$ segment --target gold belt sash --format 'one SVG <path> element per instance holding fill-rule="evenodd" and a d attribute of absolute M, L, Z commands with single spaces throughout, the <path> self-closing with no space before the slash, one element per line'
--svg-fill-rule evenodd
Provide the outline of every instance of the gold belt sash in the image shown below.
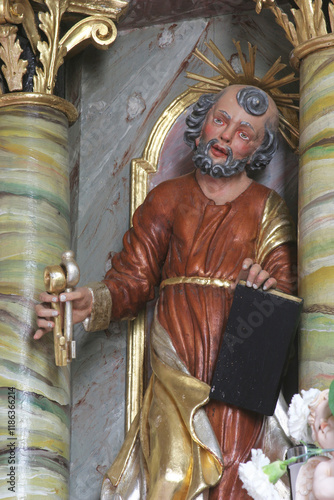
<path fill-rule="evenodd" d="M 193 276 L 194 277 L 179 276 L 173 277 L 163 280 L 160 285 L 160 290 L 169 285 L 184 284 L 194 284 L 204 286 L 210 286 L 224 288 L 229 288 L 233 282 L 229 280 L 216 278 L 209 278 Z"/>

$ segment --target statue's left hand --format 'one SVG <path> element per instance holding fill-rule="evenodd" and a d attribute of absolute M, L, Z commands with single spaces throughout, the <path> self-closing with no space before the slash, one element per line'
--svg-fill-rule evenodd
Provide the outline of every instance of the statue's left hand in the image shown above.
<path fill-rule="evenodd" d="M 263 270 L 259 264 L 253 262 L 253 259 L 247 258 L 243 261 L 242 268 L 236 281 L 232 289 L 234 289 L 237 283 L 241 280 L 246 281 L 247 286 L 256 289 L 262 286 L 264 290 L 272 289 L 276 288 L 277 284 L 277 280 L 269 275 L 267 271 Z"/>

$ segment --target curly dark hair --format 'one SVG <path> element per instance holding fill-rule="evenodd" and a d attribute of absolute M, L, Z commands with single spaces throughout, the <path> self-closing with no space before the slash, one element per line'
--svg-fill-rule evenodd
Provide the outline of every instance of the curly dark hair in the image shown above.
<path fill-rule="evenodd" d="M 252 156 L 249 163 L 246 167 L 247 173 L 253 173 L 258 172 L 265 169 L 272 159 L 276 152 L 278 147 L 278 134 L 274 131 L 265 126 L 265 134 L 262 143 Z"/>
<path fill-rule="evenodd" d="M 204 122 L 208 112 L 216 101 L 222 94 L 203 94 L 193 106 L 192 112 L 186 119 L 187 130 L 184 133 L 184 140 L 187 145 L 191 147 L 192 151 L 196 149 L 196 145 L 195 141 L 199 136 Z"/>

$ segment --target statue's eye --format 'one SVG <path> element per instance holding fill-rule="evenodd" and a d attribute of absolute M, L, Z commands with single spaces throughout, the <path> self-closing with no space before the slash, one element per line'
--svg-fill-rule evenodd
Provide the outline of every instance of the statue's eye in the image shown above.
<path fill-rule="evenodd" d="M 240 132 L 239 135 L 241 138 L 241 139 L 245 140 L 249 140 L 249 138 L 247 134 L 243 132 Z"/>

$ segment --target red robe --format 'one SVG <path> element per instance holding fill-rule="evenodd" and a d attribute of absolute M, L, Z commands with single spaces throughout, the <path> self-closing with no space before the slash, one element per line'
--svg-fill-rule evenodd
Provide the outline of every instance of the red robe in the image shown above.
<path fill-rule="evenodd" d="M 287 220 L 286 208 L 284 204 L 272 215 L 268 209 L 268 198 L 273 195 L 277 205 L 278 195 L 262 185 L 252 182 L 248 188 L 234 200 L 221 206 L 205 197 L 193 173 L 163 183 L 150 192 L 144 203 L 136 212 L 133 219 L 133 227 L 124 237 L 124 249 L 114 257 L 112 269 L 107 273 L 104 282 L 110 290 L 112 299 L 112 319 L 117 320 L 135 316 L 148 300 L 154 298 L 154 289 L 161 281 L 175 276 L 219 278 L 225 280 L 235 281 L 241 269 L 243 260 L 248 257 L 255 261 L 261 256 L 262 261 L 258 262 L 269 274 L 277 279 L 280 290 L 291 294 L 294 288 L 292 231 Z M 231 293 L 226 289 L 190 284 L 179 284 L 164 287 L 160 293 L 157 311 L 158 320 L 168 333 L 179 356 L 193 376 L 210 384 L 232 301 Z M 258 443 L 262 425 L 262 416 L 212 400 L 206 407 L 207 414 L 221 447 L 225 468 L 222 480 L 218 486 L 210 491 L 210 499 L 220 499 L 239 500 L 249 498 L 236 475 L 239 463 L 246 460 L 252 448 Z M 284 228 L 279 236 L 271 229 L 273 217 L 281 217 Z M 267 223 L 267 234 L 263 234 L 263 220 Z"/>

